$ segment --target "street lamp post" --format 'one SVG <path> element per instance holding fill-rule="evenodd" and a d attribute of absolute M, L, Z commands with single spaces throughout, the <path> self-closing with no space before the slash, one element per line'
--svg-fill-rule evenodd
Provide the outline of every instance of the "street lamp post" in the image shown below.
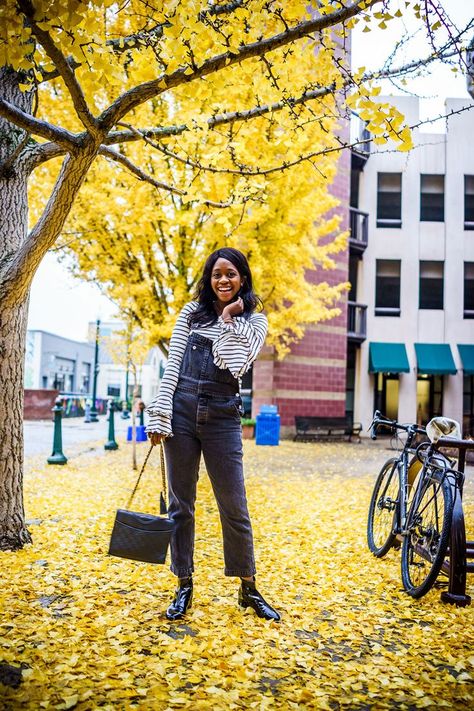
<path fill-rule="evenodd" d="M 100 319 L 97 319 L 96 324 L 95 348 L 94 363 L 93 383 L 92 402 L 92 407 L 90 411 L 90 422 L 98 422 L 98 415 L 96 406 L 97 392 L 97 380 L 99 369 L 99 347 L 100 325 Z"/>
<path fill-rule="evenodd" d="M 125 408 L 122 412 L 121 419 L 130 419 L 129 408 L 129 401 L 128 397 L 129 385 L 129 361 L 127 357 L 126 371 L 125 390 L 125 398 L 124 402 L 125 404 Z M 127 355 L 128 357 L 128 348 L 127 350 Z"/>

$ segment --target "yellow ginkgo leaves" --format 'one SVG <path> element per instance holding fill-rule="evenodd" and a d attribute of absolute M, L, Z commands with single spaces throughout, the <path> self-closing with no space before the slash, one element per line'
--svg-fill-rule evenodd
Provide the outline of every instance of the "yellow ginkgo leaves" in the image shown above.
<path fill-rule="evenodd" d="M 27 511 L 34 544 L 14 554 L 1 554 L 0 660 L 22 669 L 23 682 L 16 689 L 0 684 L 0 707 L 10 711 L 75 708 L 80 711 L 103 708 L 111 711 L 183 709 L 227 711 L 231 709 L 398 709 L 444 708 L 456 711 L 471 708 L 474 702 L 473 608 L 458 609 L 441 604 L 436 588 L 419 602 L 400 591 L 398 552 L 378 561 L 369 554 L 365 540 L 367 508 L 373 481 L 386 452 L 378 447 L 346 444 L 301 444 L 283 441 L 279 447 L 261 447 L 245 442 L 246 485 L 255 538 L 259 590 L 283 613 L 280 625 L 265 622 L 237 608 L 237 580 L 224 578 L 220 527 L 216 505 L 204 470 L 198 484 L 195 601 L 189 617 L 177 624 L 168 623 L 163 615 L 176 581 L 166 567 L 141 564 L 106 556 L 115 509 L 125 503 L 136 476 L 128 469 L 128 451 L 70 458 L 68 466 L 54 469 L 37 460 L 29 461 L 25 478 Z M 159 484 L 151 466 L 136 501 L 137 510 L 156 512 Z M 464 496 L 469 534 L 473 538 L 474 495 L 472 479 L 467 479 Z"/>

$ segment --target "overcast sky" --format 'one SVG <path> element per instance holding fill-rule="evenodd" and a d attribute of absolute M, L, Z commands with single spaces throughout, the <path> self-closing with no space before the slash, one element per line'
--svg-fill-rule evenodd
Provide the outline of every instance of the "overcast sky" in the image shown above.
<path fill-rule="evenodd" d="M 64 265 L 59 264 L 54 251 L 46 256 L 39 268 L 32 285 L 28 327 L 52 332 L 70 338 L 81 340 L 86 339 L 88 322 L 98 319 L 107 320 L 113 318 L 116 313 L 114 305 L 101 294 L 97 286 L 86 284 L 72 277 Z M 437 67 L 432 74 L 410 83 L 406 89 L 421 96 L 421 118 L 437 116 L 442 113 L 444 100 L 448 97 L 461 97 L 469 101 L 464 77 L 453 73 L 449 67 Z M 362 33 L 358 27 L 353 33 L 352 42 L 353 68 L 364 66 L 369 70 L 378 69 L 387 58 L 387 47 L 393 47 L 396 40 L 404 33 L 412 33 L 415 23 L 407 23 L 407 17 L 391 22 L 387 30 L 374 29 L 371 33 Z M 474 16 L 474 0 L 443 0 L 443 4 L 453 22 L 461 28 Z M 427 45 L 421 31 L 395 64 L 399 64 L 416 56 L 424 56 Z M 426 126 L 427 131 L 444 131 L 443 120 Z M 383 93 L 402 93 L 386 81 L 382 87 Z M 403 11 L 405 4 L 402 0 L 400 6 Z"/>

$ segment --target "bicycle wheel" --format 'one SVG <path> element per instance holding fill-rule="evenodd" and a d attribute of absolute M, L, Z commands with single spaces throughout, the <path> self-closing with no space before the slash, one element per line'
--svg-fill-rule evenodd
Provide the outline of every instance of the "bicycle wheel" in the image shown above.
<path fill-rule="evenodd" d="M 420 495 L 415 491 L 412 507 L 407 518 L 408 533 L 404 536 L 401 557 L 401 570 L 403 586 L 408 594 L 415 598 L 420 598 L 428 592 L 435 582 L 444 560 L 448 546 L 454 501 L 453 501 L 451 485 L 447 478 L 438 470 L 430 469 L 424 472 Z"/>
<path fill-rule="evenodd" d="M 391 457 L 383 466 L 376 480 L 369 507 L 367 530 L 367 540 L 370 551 L 377 557 L 383 557 L 395 543 L 396 536 L 393 532 L 399 500 L 399 482 L 397 464 L 399 460 Z"/>

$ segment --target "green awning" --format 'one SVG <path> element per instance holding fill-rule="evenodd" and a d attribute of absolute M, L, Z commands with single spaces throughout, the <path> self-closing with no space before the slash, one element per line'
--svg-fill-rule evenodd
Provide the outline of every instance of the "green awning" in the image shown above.
<path fill-rule="evenodd" d="M 423 344 L 415 343 L 415 348 L 417 359 L 418 372 L 421 374 L 433 375 L 452 374 L 456 374 L 457 371 L 449 344 Z"/>
<path fill-rule="evenodd" d="M 474 375 L 474 345 L 466 345 L 458 344 L 458 348 L 461 358 L 463 366 L 463 370 L 465 375 Z"/>
<path fill-rule="evenodd" d="M 369 342 L 369 372 L 396 373 L 409 372 L 410 370 L 405 344 L 401 343 Z"/>

